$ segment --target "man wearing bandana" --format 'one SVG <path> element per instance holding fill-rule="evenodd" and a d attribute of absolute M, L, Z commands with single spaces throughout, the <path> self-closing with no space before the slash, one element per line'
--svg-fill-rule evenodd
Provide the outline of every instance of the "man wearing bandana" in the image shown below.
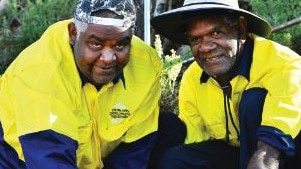
<path fill-rule="evenodd" d="M 136 12 L 132 0 L 79 0 L 75 8 L 74 19 L 57 22 L 49 27 L 43 34 L 40 39 L 25 49 L 13 62 L 0 79 L 0 168 L 19 169 L 97 169 L 101 168 L 112 169 L 141 169 L 146 168 L 150 158 L 150 154 L 158 137 L 158 124 L 160 88 L 160 75 L 162 64 L 155 50 L 133 35 Z M 176 124 L 184 126 L 174 118 Z"/>

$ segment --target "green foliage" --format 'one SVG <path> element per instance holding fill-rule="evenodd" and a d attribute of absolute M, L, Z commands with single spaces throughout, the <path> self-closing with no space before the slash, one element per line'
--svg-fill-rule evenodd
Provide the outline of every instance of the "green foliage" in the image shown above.
<path fill-rule="evenodd" d="M 25 48 L 32 43 L 37 40 L 46 29 L 50 25 L 57 21 L 69 18 L 71 18 L 76 0 L 14 0 L 9 1 L 7 12 L 1 17 L 0 32 L 0 74 L 4 72 L 4 71 L 13 59 Z"/>
<path fill-rule="evenodd" d="M 177 103 L 178 105 L 178 90 L 179 84 L 177 80 L 177 78 L 181 70 L 182 64 L 182 60 L 179 54 L 177 56 L 175 50 L 171 49 L 171 55 L 167 55 L 163 56 L 163 52 L 161 40 L 159 35 L 155 35 L 155 39 L 154 44 L 155 48 L 163 63 L 163 70 L 161 74 L 161 89 L 162 95 L 161 93 L 160 107 L 162 111 L 167 111 L 177 113 L 178 108 Z"/>
<path fill-rule="evenodd" d="M 275 27 L 284 23 L 291 20 L 301 16 L 301 1 L 297 0 L 264 0 L 266 1 L 258 0 L 250 0 L 250 3 L 254 11 L 260 16 L 270 22 L 273 27 Z M 283 30 L 282 31 L 273 33 L 269 38 L 274 40 L 284 45 L 288 46 L 292 48 L 292 38 L 298 35 L 301 30 L 301 24 L 299 24 Z M 299 48 L 301 47 L 300 45 Z"/>
<path fill-rule="evenodd" d="M 292 36 L 291 42 L 292 40 L 292 49 L 298 53 L 300 56 L 301 54 L 301 31 L 300 33 L 293 37 Z"/>

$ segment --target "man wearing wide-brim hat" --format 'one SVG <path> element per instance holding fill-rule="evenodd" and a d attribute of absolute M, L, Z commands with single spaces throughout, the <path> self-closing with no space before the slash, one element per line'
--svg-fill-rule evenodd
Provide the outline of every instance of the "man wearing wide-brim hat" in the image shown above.
<path fill-rule="evenodd" d="M 300 146 L 301 138 L 300 130 L 301 126 L 301 57 L 290 49 L 265 38 L 271 33 L 272 29 L 269 23 L 255 14 L 239 8 L 237 0 L 185 0 L 183 6 L 158 15 L 151 20 L 152 25 L 158 33 L 175 42 L 190 45 L 195 61 L 188 67 L 182 78 L 179 94 L 179 116 L 186 125 L 187 133 L 185 144 L 171 149 L 165 153 L 160 163 L 159 169 L 239 169 L 297 169 L 301 168 L 301 150 Z"/>

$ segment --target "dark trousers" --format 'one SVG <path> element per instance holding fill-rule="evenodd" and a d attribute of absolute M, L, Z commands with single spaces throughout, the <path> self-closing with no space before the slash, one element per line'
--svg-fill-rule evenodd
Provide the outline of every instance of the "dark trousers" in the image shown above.
<path fill-rule="evenodd" d="M 157 167 L 151 168 L 149 169 L 240 169 L 245 169 L 250 158 L 256 149 L 257 145 L 256 133 L 257 129 L 261 122 L 262 110 L 267 91 L 265 89 L 257 88 L 249 89 L 243 93 L 239 109 L 240 123 L 240 148 L 234 147 L 221 140 L 213 140 L 197 143 L 176 146 L 171 148 L 166 151 L 162 157 L 160 157 Z M 300 155 L 301 153 L 300 142 L 301 138 L 300 134 L 295 138 L 296 150 L 296 156 L 293 158 L 281 157 L 280 164 L 280 169 L 301 169 L 300 165 L 301 161 Z"/>
<path fill-rule="evenodd" d="M 158 131 L 158 139 L 154 146 L 153 150 L 150 156 L 150 160 L 148 165 L 148 169 L 154 169 L 158 168 L 158 163 L 165 152 L 167 150 L 173 147 L 183 144 L 186 136 L 186 127 L 184 123 L 178 118 L 176 114 L 169 112 L 160 112 L 159 118 Z"/>
<path fill-rule="evenodd" d="M 223 141 L 219 140 L 213 140 L 204 142 L 188 144 L 180 146 L 175 147 L 168 150 L 161 159 L 159 165 L 158 169 L 238 169 L 239 165 L 238 160 L 239 162 L 239 148 L 231 146 Z"/>
<path fill-rule="evenodd" d="M 155 169 L 159 160 L 164 152 L 171 147 L 183 144 L 184 140 L 186 136 L 186 128 L 184 123 L 174 114 L 170 112 L 160 112 L 159 116 L 158 127 L 158 131 L 147 135 L 140 139 L 136 141 L 129 143 L 122 143 L 107 156 L 103 161 L 104 165 L 104 169 L 145 169 L 147 166 L 147 169 Z"/>

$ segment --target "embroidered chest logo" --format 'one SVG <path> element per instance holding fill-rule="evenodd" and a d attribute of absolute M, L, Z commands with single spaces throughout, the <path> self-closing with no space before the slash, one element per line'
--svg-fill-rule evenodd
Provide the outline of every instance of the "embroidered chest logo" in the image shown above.
<path fill-rule="evenodd" d="M 111 119 L 111 123 L 114 124 L 118 124 L 122 122 L 122 121 L 130 116 L 130 112 L 127 107 L 123 104 L 122 103 L 118 103 L 114 105 L 110 113 Z"/>

